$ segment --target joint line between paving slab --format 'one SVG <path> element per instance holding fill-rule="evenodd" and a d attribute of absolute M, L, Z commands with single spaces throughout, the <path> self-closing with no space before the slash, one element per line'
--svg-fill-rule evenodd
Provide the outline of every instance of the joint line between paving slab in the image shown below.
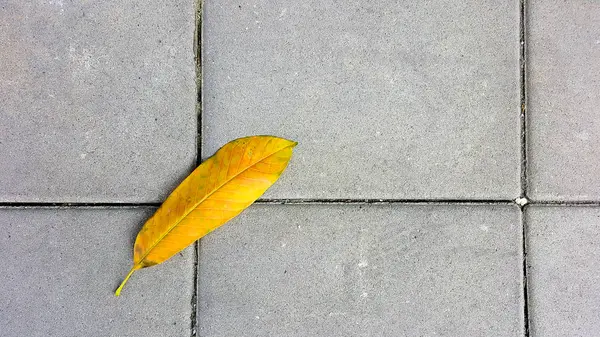
<path fill-rule="evenodd" d="M 600 206 L 600 201 L 596 200 L 577 200 L 573 201 L 555 200 L 529 200 L 529 205 L 542 206 L 565 206 L 569 207 L 580 206 L 592 206 L 596 207 Z"/>
<path fill-rule="evenodd" d="M 196 165 L 200 165 L 202 161 L 202 155 L 203 136 L 202 138 L 203 118 L 202 85 L 203 84 L 202 65 L 202 26 L 203 4 L 203 0 L 196 0 L 195 24 L 194 45 L 196 68 L 196 112 L 197 116 L 196 155 Z M 199 249 L 200 241 L 194 242 L 193 275 L 193 289 L 191 301 L 190 326 L 190 337 L 197 337 L 197 315 L 198 279 Z"/>
<path fill-rule="evenodd" d="M 194 243 L 194 250 L 193 255 L 194 253 L 193 264 L 193 292 L 191 302 L 190 326 L 190 337 L 196 337 L 197 333 L 197 327 L 196 329 L 197 321 L 197 309 L 198 287 L 198 280 L 199 246 L 200 242 L 199 240 Z"/>
<path fill-rule="evenodd" d="M 527 198 L 528 186 L 528 168 L 527 133 L 527 102 L 527 47 L 526 14 L 527 5 L 526 0 L 520 0 L 520 20 L 519 18 L 520 31 L 520 101 L 520 172 L 521 198 Z"/>
<path fill-rule="evenodd" d="M 197 150 L 196 165 L 200 165 L 202 161 L 201 150 L 202 152 L 202 135 L 203 119 L 202 117 L 203 113 L 202 86 L 203 82 L 202 67 L 202 16 L 203 0 L 197 0 L 195 17 L 196 29 L 194 36 L 194 47 L 196 66 L 196 103 L 197 125 L 197 141 L 196 148 Z"/>
<path fill-rule="evenodd" d="M 404 205 L 514 205 L 521 206 L 513 200 L 498 199 L 494 200 L 482 199 L 258 199 L 254 204 L 270 205 L 268 204 L 283 205 L 328 205 L 332 204 L 349 205 L 384 205 L 389 204 Z M 162 204 L 158 202 L 146 203 L 121 203 L 117 202 L 109 203 L 105 202 L 101 203 L 66 203 L 44 202 L 0 202 L 0 208 L 141 208 L 146 207 L 153 208 L 157 208 Z M 543 206 L 595 206 L 600 207 L 600 200 L 581 200 L 577 201 L 551 200 L 528 200 L 528 205 Z"/>
<path fill-rule="evenodd" d="M 520 32 L 520 131 L 521 177 L 521 196 L 526 202 L 532 203 L 527 199 L 528 183 L 527 123 L 527 41 L 527 32 L 526 28 L 527 24 L 527 0 L 520 0 L 519 18 Z M 527 203 L 526 203 L 521 207 L 522 251 L 522 267 L 523 287 L 522 291 L 523 301 L 523 329 L 524 337 L 529 337 L 530 333 L 529 316 L 529 312 L 527 260 L 527 226 L 526 215 Z"/>
<path fill-rule="evenodd" d="M 130 203 L 126 202 L 122 203 L 116 202 L 103 202 L 97 203 L 75 202 L 60 203 L 58 202 L 0 202 L 0 208 L 129 208 L 152 207 L 159 207 L 162 203 Z"/>
<path fill-rule="evenodd" d="M 468 205 L 479 204 L 488 205 L 486 204 L 495 205 L 501 204 L 504 205 L 510 205 L 514 204 L 514 200 L 504 200 L 500 199 L 496 200 L 476 199 L 374 199 L 370 198 L 360 199 L 296 199 L 292 198 L 288 199 L 266 199 L 258 199 L 255 203 L 260 204 L 276 204 L 285 205 L 289 204 L 293 205 L 304 204 L 317 204 L 321 205 L 336 204 L 361 205 L 376 204 L 422 204 L 445 205 Z"/>
<path fill-rule="evenodd" d="M 527 251 L 528 247 L 527 242 L 527 231 L 526 210 L 528 206 L 526 205 L 523 207 L 521 207 L 521 217 L 522 241 L 522 272 L 523 282 L 522 286 L 523 288 L 522 292 L 523 298 L 523 329 L 524 337 L 530 337 L 529 329 L 530 331 L 529 316 L 529 306 L 528 283 L 528 266 Z"/>
<path fill-rule="evenodd" d="M 196 68 L 196 111 L 197 117 L 196 160 L 196 165 L 200 165 L 202 161 L 202 147 L 203 143 L 202 130 L 203 125 L 202 86 L 203 82 L 202 69 L 202 26 L 203 0 L 196 0 L 195 24 L 194 45 Z M 193 275 L 193 289 L 191 301 L 190 326 L 190 337 L 196 337 L 197 333 L 197 316 L 198 278 L 199 249 L 200 241 L 194 242 Z"/>

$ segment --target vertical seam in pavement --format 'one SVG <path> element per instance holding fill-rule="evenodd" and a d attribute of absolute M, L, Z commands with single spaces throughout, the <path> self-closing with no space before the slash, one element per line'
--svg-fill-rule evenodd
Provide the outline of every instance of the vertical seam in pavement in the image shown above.
<path fill-rule="evenodd" d="M 521 161 L 520 166 L 521 173 L 520 177 L 521 193 L 521 197 L 527 200 L 528 188 L 528 171 L 527 118 L 527 35 L 527 0 L 520 0 L 519 6 L 520 56 L 520 140 L 520 157 Z M 526 214 L 527 204 L 520 208 L 521 212 L 521 216 L 522 258 L 522 279 L 523 313 L 523 331 L 524 337 L 530 337 L 528 286 L 527 239 L 528 241 Z"/>
<path fill-rule="evenodd" d="M 528 231 L 527 224 L 526 210 L 528 206 L 526 205 L 523 207 L 521 207 L 521 216 L 520 223 L 521 221 L 522 239 L 522 274 L 523 299 L 523 332 L 525 337 L 529 337 L 530 335 L 529 307 L 528 288 L 528 266 L 527 251 L 528 247 L 527 240 L 528 237 L 527 232 Z"/>
<path fill-rule="evenodd" d="M 196 66 L 195 65 L 196 79 L 196 111 L 197 121 L 196 144 L 196 166 L 201 164 L 202 160 L 201 154 L 202 148 L 202 117 L 203 113 L 202 90 L 202 46 L 202 14 L 203 0 L 197 0 L 196 4 L 195 21 L 194 48 L 194 54 Z"/>
<path fill-rule="evenodd" d="M 196 110 L 197 120 L 196 147 L 196 166 L 201 164 L 202 158 L 202 107 L 202 33 L 202 26 L 203 0 L 197 0 L 195 6 L 195 23 L 194 46 L 194 54 L 196 66 L 195 68 L 196 74 Z M 190 337 L 197 337 L 197 309 L 198 285 L 199 241 L 194 242 L 193 259 L 193 279 L 191 304 L 190 325 Z"/>
<path fill-rule="evenodd" d="M 527 198 L 528 190 L 528 162 L 527 125 L 528 127 L 527 118 L 527 64 L 526 19 L 527 0 L 520 0 L 519 30 L 520 32 L 520 58 L 519 62 L 520 70 L 519 74 L 520 94 L 520 172 L 521 198 Z"/>
<path fill-rule="evenodd" d="M 193 292 L 191 300 L 190 328 L 190 337 L 197 337 L 197 327 L 196 329 L 197 321 L 197 312 L 198 284 L 197 286 L 198 280 L 198 266 L 199 256 L 198 258 L 199 250 L 199 241 L 194 242 L 194 248 L 193 252 L 194 256 L 193 261 Z"/>

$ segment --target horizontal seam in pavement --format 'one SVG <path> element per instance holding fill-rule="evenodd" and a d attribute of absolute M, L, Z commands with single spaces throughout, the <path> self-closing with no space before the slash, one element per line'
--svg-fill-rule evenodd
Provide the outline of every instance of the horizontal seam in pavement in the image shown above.
<path fill-rule="evenodd" d="M 389 199 L 258 199 L 255 204 L 299 205 L 306 204 L 326 205 L 331 204 L 365 205 L 372 204 L 382 205 L 385 204 L 400 204 L 435 205 L 519 205 L 513 200 L 495 199 Z M 128 203 L 110 202 L 92 203 L 86 202 L 78 203 L 38 202 L 0 202 L 0 208 L 139 208 L 144 207 L 155 208 L 159 207 L 162 203 Z M 600 206 L 600 200 L 532 200 L 528 199 L 528 205 L 543 206 Z"/>
<path fill-rule="evenodd" d="M 375 199 L 371 198 L 363 199 L 354 199 L 348 198 L 350 199 L 260 199 L 255 202 L 259 204 L 340 204 L 355 204 L 359 205 L 370 204 L 423 204 L 446 205 L 478 204 L 490 205 L 501 204 L 510 205 L 515 203 L 514 200 L 474 199 Z"/>
<path fill-rule="evenodd" d="M 355 204 L 359 205 L 366 204 L 438 204 L 442 205 L 459 204 L 505 204 L 507 205 L 514 204 L 514 200 L 489 200 L 467 199 L 462 200 L 456 199 L 259 199 L 254 204 L 337 204 Z M 104 202 L 100 203 L 67 203 L 45 202 L 0 202 L 0 208 L 7 208 L 15 207 L 22 208 L 117 208 L 121 207 L 125 208 L 130 207 L 159 207 L 162 203 L 108 203 Z"/>
<path fill-rule="evenodd" d="M 57 202 L 0 202 L 0 208 L 73 208 L 128 208 L 151 207 L 159 207 L 162 203 L 136 203 L 102 202 L 98 203 L 86 202 L 69 202 L 65 203 Z"/>
<path fill-rule="evenodd" d="M 544 206 L 600 206 L 600 200 L 578 200 L 580 201 L 574 200 L 569 201 L 559 200 L 533 200 L 529 199 L 529 205 Z"/>

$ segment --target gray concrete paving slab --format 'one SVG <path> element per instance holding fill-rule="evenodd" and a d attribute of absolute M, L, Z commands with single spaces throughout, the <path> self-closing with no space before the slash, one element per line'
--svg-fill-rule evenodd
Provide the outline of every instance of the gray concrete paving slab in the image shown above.
<path fill-rule="evenodd" d="M 251 207 L 236 219 L 202 239 L 200 243 L 198 286 L 198 335 L 211 337 L 300 336 L 523 336 L 522 263 L 520 215 L 517 207 L 497 206 L 306 205 L 261 205 Z"/>
<path fill-rule="evenodd" d="M 224 143 L 238 137 L 255 134 L 274 134 L 298 141 L 295 156 L 286 174 L 265 196 L 275 198 L 444 198 L 509 199 L 519 195 L 519 1 L 376 2 L 354 1 L 281 1 L 274 3 L 252 0 L 243 2 L 225 1 L 205 1 L 204 6 L 203 29 L 203 157 L 210 156 Z"/>
<path fill-rule="evenodd" d="M 8 0 L 0 3 L 0 153 L 0 201 L 11 202 L 153 202 L 162 200 L 193 167 L 195 162 L 197 125 L 194 50 L 195 2 L 182 0 L 170 1 L 139 0 L 129 1 L 30 1 Z"/>
<path fill-rule="evenodd" d="M 135 236 L 146 218 L 152 214 L 152 209 L 18 209 L 0 209 L 0 259 L 1 263 L 0 282 L 0 335 L 4 337 L 34 337 L 59 336 L 63 337 L 98 336 L 132 337 L 137 336 L 190 336 L 192 306 L 194 249 L 189 249 L 161 265 L 138 271 L 133 275 L 120 297 L 114 297 L 113 292 L 131 266 L 132 247 Z"/>
<path fill-rule="evenodd" d="M 566 2 L 557 0 L 547 1 L 529 1 L 528 35 L 529 39 L 528 54 L 529 131 L 530 141 L 529 155 L 530 171 L 530 196 L 537 199 L 596 200 L 600 197 L 600 184 L 598 164 L 600 160 L 600 64 L 600 37 L 597 33 L 600 29 L 600 1 Z"/>
<path fill-rule="evenodd" d="M 529 312 L 531 336 L 563 337 L 584 337 L 600 335 L 600 207 L 531 207 L 527 209 L 528 243 Z"/>

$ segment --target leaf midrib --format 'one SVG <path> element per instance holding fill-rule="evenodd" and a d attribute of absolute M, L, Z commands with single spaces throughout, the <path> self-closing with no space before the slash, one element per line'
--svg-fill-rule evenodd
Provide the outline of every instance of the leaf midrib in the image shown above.
<path fill-rule="evenodd" d="M 195 204 L 194 207 L 190 208 L 191 210 L 185 213 L 174 225 L 169 228 L 167 232 L 158 239 L 148 250 L 146 254 L 141 258 L 139 263 L 135 266 L 140 266 L 145 259 L 156 246 L 185 218 L 203 202 L 207 199 L 218 190 L 222 187 L 253 166 L 280 151 L 281 151 L 293 145 L 289 145 L 282 148 L 261 158 L 261 159 L 250 165 L 237 173 L 223 183 L 216 187 L 202 199 Z"/>

